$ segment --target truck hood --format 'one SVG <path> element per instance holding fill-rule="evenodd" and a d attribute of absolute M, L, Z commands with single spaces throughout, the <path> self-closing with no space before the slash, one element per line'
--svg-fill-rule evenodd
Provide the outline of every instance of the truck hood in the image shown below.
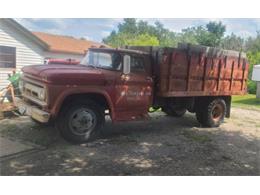
<path fill-rule="evenodd" d="M 95 69 L 95 68 L 82 65 L 33 65 L 31 66 L 26 66 L 22 68 L 22 70 L 25 76 L 32 77 L 38 80 L 56 84 L 68 84 L 77 85 L 94 84 L 96 85 L 104 82 L 104 76 L 101 70 L 99 69 Z"/>

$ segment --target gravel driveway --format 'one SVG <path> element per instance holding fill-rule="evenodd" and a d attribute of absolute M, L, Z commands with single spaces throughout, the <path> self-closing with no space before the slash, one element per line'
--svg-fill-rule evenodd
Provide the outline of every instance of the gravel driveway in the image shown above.
<path fill-rule="evenodd" d="M 33 152 L 15 156 L 7 159 L 2 159 L 0 166 L 0 174 L 3 175 L 260 175 L 260 111 L 236 108 L 232 108 L 232 117 L 225 122 L 220 128 L 201 128 L 195 118 L 194 114 L 187 114 L 182 118 L 174 118 L 168 117 L 160 112 L 152 113 L 150 121 L 144 121 L 113 124 L 108 120 L 106 125 L 103 130 L 101 138 L 91 143 L 79 145 L 71 145 L 62 139 L 57 131 L 52 127 L 43 127 L 36 124 L 26 117 L 7 119 L 0 121 L 0 135 L 3 137 L 18 140 L 22 143 L 30 143 L 40 146 L 40 149 Z"/>

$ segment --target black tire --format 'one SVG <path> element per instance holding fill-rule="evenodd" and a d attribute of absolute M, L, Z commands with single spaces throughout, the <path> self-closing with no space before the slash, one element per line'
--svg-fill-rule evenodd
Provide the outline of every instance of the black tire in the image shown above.
<path fill-rule="evenodd" d="M 98 135 L 102 126 L 103 126 L 105 119 L 104 110 L 95 102 L 91 100 L 77 100 L 76 103 L 71 104 L 65 107 L 61 112 L 56 122 L 56 126 L 59 130 L 63 138 L 68 141 L 72 143 L 78 144 L 83 143 L 94 140 Z"/>
<path fill-rule="evenodd" d="M 165 107 L 161 110 L 164 112 L 168 115 L 174 117 L 181 117 L 185 114 L 187 110 L 184 108 L 179 108 L 173 109 L 169 107 Z"/>
<path fill-rule="evenodd" d="M 219 127 L 221 123 L 223 123 L 226 113 L 227 109 L 226 104 L 224 100 L 220 98 L 216 98 L 218 99 L 214 99 L 205 103 L 203 107 L 200 111 L 196 112 L 197 120 L 205 127 Z"/>

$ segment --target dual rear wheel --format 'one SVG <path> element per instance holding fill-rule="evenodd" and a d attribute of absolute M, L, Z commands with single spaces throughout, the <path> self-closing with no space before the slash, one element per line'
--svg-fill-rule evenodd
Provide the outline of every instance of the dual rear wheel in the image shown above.
<path fill-rule="evenodd" d="M 224 99 L 220 98 L 216 98 L 216 99 L 205 100 L 205 101 L 199 103 L 196 110 L 196 117 L 198 121 L 202 126 L 207 127 L 217 127 L 223 122 L 226 115 L 227 109 L 226 103 Z M 162 107 L 162 111 L 166 113 L 167 115 L 175 117 L 182 117 L 186 112 L 186 108 L 173 108 L 169 106 Z"/>
<path fill-rule="evenodd" d="M 197 108 L 196 113 L 196 117 L 199 123 L 200 123 L 205 127 L 216 127 L 220 126 L 221 122 L 222 124 L 226 115 L 227 109 L 227 108 L 226 104 L 224 100 L 220 98 L 217 98 L 203 103 Z"/>

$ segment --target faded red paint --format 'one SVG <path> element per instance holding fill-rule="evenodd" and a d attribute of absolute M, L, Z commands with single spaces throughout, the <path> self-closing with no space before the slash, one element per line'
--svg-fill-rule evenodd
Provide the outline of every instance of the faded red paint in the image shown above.
<path fill-rule="evenodd" d="M 23 68 L 24 75 L 23 79 L 26 80 L 27 78 L 36 80 L 39 82 L 44 82 L 47 87 L 48 99 L 48 106 L 43 110 L 50 112 L 54 118 L 58 113 L 65 98 L 71 95 L 78 94 L 94 93 L 103 95 L 106 99 L 109 105 L 112 119 L 116 121 L 123 120 L 133 120 L 147 112 L 152 100 L 152 81 L 145 79 L 149 76 L 147 73 L 137 74 L 128 74 L 129 80 L 122 78 L 122 72 L 94 68 L 81 65 L 76 66 L 64 65 L 38 65 L 36 66 L 28 66 Z M 139 92 L 143 93 L 136 98 L 135 92 Z"/>
<path fill-rule="evenodd" d="M 61 64 L 65 65 L 63 64 L 70 65 L 77 65 L 81 62 L 80 61 L 73 59 L 47 59 L 45 63 L 46 64 Z"/>
<path fill-rule="evenodd" d="M 169 97 L 214 96 L 228 96 L 236 94 L 244 94 L 246 91 L 246 84 L 248 72 L 248 63 L 245 58 L 229 57 L 224 56 L 210 57 L 205 53 L 193 53 L 186 49 L 170 48 L 149 53 L 128 50 L 110 49 L 97 49 L 95 50 L 110 51 L 138 55 L 144 58 L 145 64 L 145 72 L 135 72 L 125 75 L 120 71 L 107 70 L 83 65 L 46 65 L 28 66 L 23 68 L 24 75 L 23 79 L 36 81 L 45 84 L 47 91 L 47 106 L 42 109 L 51 113 L 52 118 L 56 117 L 66 97 L 76 94 L 84 94 L 93 93 L 102 95 L 106 100 L 109 106 L 112 121 L 132 120 L 146 117 L 149 107 L 153 105 L 155 99 Z M 153 50 L 149 47 L 140 48 L 138 49 L 149 50 Z M 152 56 L 152 62 L 150 61 Z"/>
<path fill-rule="evenodd" d="M 218 57 L 206 56 L 204 52 L 199 54 L 190 52 L 188 55 L 186 50 L 179 50 L 178 49 L 164 53 L 164 59 L 160 66 L 160 86 L 157 94 L 164 97 L 179 96 L 201 96 L 224 95 L 233 95 L 244 94 L 247 90 L 246 85 L 249 65 L 247 59 L 223 55 Z"/>

